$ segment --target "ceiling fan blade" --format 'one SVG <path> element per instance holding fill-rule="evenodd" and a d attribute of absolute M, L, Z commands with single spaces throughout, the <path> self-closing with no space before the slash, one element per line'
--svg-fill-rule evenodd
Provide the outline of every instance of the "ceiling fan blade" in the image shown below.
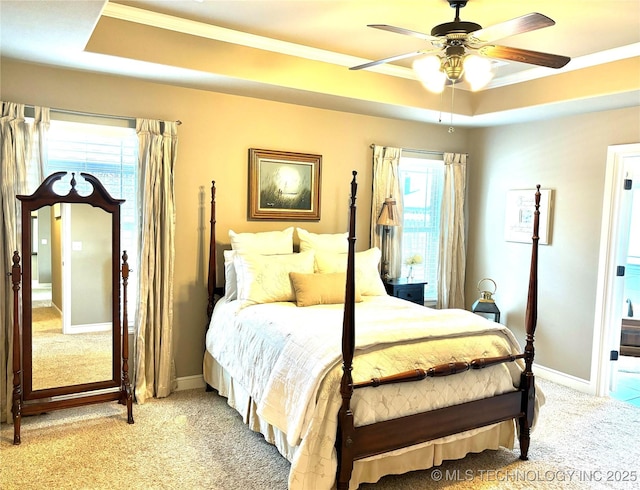
<path fill-rule="evenodd" d="M 489 45 L 479 48 L 478 52 L 482 55 L 487 57 L 519 62 L 558 69 L 566 65 L 571 59 L 570 57 L 521 49 L 504 46 Z"/>
<path fill-rule="evenodd" d="M 500 39 L 554 25 L 555 21 L 546 16 L 539 13 L 531 13 L 526 15 L 519 17 L 485 28 L 470 33 L 468 39 L 471 44 L 478 44 L 490 42 Z"/>
<path fill-rule="evenodd" d="M 374 25 L 368 25 L 368 27 L 384 30 L 390 32 L 406 35 L 429 41 L 436 40 L 437 38 L 433 36 L 404 28 L 387 25 L 381 24 L 376 24 Z"/>
<path fill-rule="evenodd" d="M 425 51 L 420 50 L 416 51 L 399 55 L 394 56 L 383 59 L 378 60 L 369 62 L 364 64 L 348 68 L 351 70 L 358 70 L 367 68 L 381 64 L 387 63 L 398 60 L 412 57 L 420 55 L 425 53 Z"/>

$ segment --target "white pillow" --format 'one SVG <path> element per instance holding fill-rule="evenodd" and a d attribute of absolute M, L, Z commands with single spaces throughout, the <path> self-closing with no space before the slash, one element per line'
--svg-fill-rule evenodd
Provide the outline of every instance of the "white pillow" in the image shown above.
<path fill-rule="evenodd" d="M 378 267 L 381 257 L 381 251 L 376 247 L 364 251 L 355 253 L 355 280 L 357 288 L 363 296 L 378 296 L 387 295 L 386 290 L 380 277 Z M 315 257 L 315 262 L 316 272 L 325 273 L 345 272 L 347 265 L 347 254 L 338 254 L 332 253 L 316 252 Z"/>
<path fill-rule="evenodd" d="M 287 254 L 293 253 L 293 226 L 281 231 L 274 231 L 251 233 L 237 233 L 229 229 L 229 235 L 231 243 L 232 249 L 240 253 L 260 254 L 264 255 Z"/>
<path fill-rule="evenodd" d="M 268 256 L 256 254 L 243 254 L 237 253 L 233 260 L 236 271 L 238 290 L 238 299 L 254 303 L 265 303 L 285 301 L 295 301 L 295 293 L 289 276 L 289 272 L 295 272 L 309 274 L 314 272 L 314 254 L 311 250 L 300 253 Z"/>
<path fill-rule="evenodd" d="M 225 282 L 225 297 L 229 300 L 233 300 L 237 299 L 237 280 L 235 268 L 234 263 L 234 258 L 237 252 L 230 250 L 223 250 L 224 260 Z"/>
<path fill-rule="evenodd" d="M 333 253 L 348 253 L 348 233 L 332 234 L 316 234 L 301 228 L 297 228 L 297 232 L 300 242 L 300 252 L 311 250 Z"/>

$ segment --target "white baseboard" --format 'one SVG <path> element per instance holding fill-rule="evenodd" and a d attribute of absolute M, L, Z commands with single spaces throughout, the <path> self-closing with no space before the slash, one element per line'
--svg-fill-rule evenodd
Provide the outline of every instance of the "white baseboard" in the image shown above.
<path fill-rule="evenodd" d="M 205 389 L 206 384 L 202 375 L 192 375 L 194 376 L 189 376 L 177 378 L 177 390 L 175 391 L 180 391 L 194 389 Z"/>
<path fill-rule="evenodd" d="M 538 377 L 588 394 L 595 395 L 595 388 L 589 381 L 539 365 L 534 363 L 533 368 L 534 375 Z"/>
<path fill-rule="evenodd" d="M 113 328 L 113 323 L 94 323 L 92 324 L 83 324 L 71 325 L 64 329 L 63 333 L 68 334 L 80 334 L 89 333 L 106 332 L 110 332 Z"/>

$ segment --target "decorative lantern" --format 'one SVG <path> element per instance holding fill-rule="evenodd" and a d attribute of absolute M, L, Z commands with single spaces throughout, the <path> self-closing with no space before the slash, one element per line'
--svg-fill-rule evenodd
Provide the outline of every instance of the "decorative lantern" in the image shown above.
<path fill-rule="evenodd" d="M 496 282 L 489 278 L 485 278 L 478 281 L 477 288 L 481 295 L 480 298 L 473 303 L 471 311 L 484 317 L 499 323 L 500 321 L 500 311 L 496 305 L 492 297 L 497 289 Z M 484 289 L 480 286 L 485 282 L 491 282 L 494 286 L 492 291 Z"/>

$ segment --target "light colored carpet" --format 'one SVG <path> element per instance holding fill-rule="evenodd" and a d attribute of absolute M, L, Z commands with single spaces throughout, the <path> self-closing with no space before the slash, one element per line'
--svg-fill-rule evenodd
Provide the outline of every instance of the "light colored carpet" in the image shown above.
<path fill-rule="evenodd" d="M 32 489 L 191 489 L 286 490 L 289 465 L 261 436 L 248 430 L 234 411 L 214 392 L 191 390 L 172 394 L 169 398 L 134 406 L 135 425 L 126 424 L 126 409 L 115 402 L 59 411 L 39 416 L 23 418 L 21 446 L 12 446 L 13 426 L 3 423 L 0 434 L 0 489 Z M 528 462 L 518 460 L 518 451 L 500 450 L 471 455 L 460 461 L 447 462 L 438 468 L 404 475 L 386 477 L 376 484 L 360 486 L 362 490 L 471 489 L 631 489 L 640 487 L 640 408 L 611 399 L 593 397 L 540 379 L 547 401 L 532 439 Z"/>
<path fill-rule="evenodd" d="M 32 322 L 33 326 L 32 347 L 32 356 L 33 370 L 32 381 L 34 390 L 85 383 L 102 381 L 112 379 L 112 335 L 111 331 L 86 333 L 62 334 L 62 316 L 54 306 L 34 308 Z"/>

